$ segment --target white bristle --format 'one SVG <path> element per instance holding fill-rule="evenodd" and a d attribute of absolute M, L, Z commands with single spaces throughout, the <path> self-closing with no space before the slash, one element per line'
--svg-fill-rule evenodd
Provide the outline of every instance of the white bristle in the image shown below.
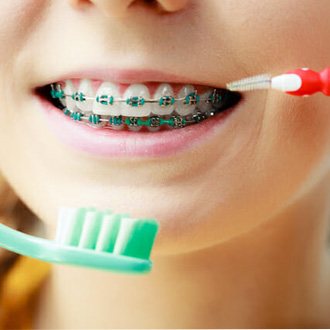
<path fill-rule="evenodd" d="M 116 240 L 116 236 L 119 230 L 115 227 L 118 226 L 118 222 L 120 221 L 120 216 L 115 214 L 110 214 L 110 213 L 104 215 L 98 239 L 96 243 L 95 250 L 98 251 L 108 251 L 112 243 Z"/>
<path fill-rule="evenodd" d="M 97 238 L 100 228 L 101 224 L 101 220 L 102 219 L 98 218 L 98 214 L 95 210 L 91 210 L 86 212 L 83 226 L 82 231 L 80 236 L 79 245 L 80 248 L 88 248 L 93 249 L 96 243 Z"/>
<path fill-rule="evenodd" d="M 71 239 L 71 235 L 74 228 L 76 215 L 76 209 L 74 208 L 62 207 L 59 211 L 58 224 L 55 241 L 59 243 L 60 244 L 65 244 L 63 245 L 69 244 L 69 243 Z"/>
<path fill-rule="evenodd" d="M 105 212 L 100 212 L 93 209 L 82 209 L 63 207 L 59 211 L 58 226 L 55 240 L 58 244 L 70 246 L 76 246 L 85 249 L 94 249 L 99 252 L 102 251 L 114 250 L 113 253 L 120 255 L 125 248 L 131 234 L 133 226 L 139 220 L 128 217 L 128 214 L 113 214 L 109 209 Z"/>
<path fill-rule="evenodd" d="M 129 238 L 132 232 L 132 229 L 137 220 L 132 218 L 124 217 L 126 218 L 121 219 L 121 224 L 120 228 L 115 245 L 113 253 L 116 254 L 122 254 L 122 252 L 125 248 L 127 243 L 129 242 Z"/>
<path fill-rule="evenodd" d="M 259 89 L 267 89 L 271 88 L 271 75 L 269 74 L 260 74 L 262 75 L 258 75 L 231 82 L 226 85 L 226 88 L 231 91 L 249 91 Z"/>

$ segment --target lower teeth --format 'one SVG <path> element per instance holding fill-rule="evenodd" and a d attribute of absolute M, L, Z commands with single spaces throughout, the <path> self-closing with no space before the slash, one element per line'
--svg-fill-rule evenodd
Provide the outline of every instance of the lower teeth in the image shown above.
<path fill-rule="evenodd" d="M 85 114 L 81 112 L 72 112 L 65 107 L 62 112 L 73 120 L 82 123 L 90 125 L 88 126 L 116 129 L 123 129 L 126 127 L 132 131 L 139 131 L 143 127 L 147 127 L 149 131 L 158 131 L 162 127 L 167 127 L 176 129 L 185 127 L 189 125 L 198 123 L 207 119 L 215 115 L 218 112 L 214 111 L 202 112 L 198 111 L 191 115 L 185 116 L 174 115 L 164 118 L 160 116 L 140 117 L 111 116 L 107 116 L 92 114 Z"/>

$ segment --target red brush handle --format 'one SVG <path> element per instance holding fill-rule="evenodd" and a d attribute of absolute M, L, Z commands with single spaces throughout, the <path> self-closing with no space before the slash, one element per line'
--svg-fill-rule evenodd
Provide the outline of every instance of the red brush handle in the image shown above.
<path fill-rule="evenodd" d="M 296 91 L 290 92 L 286 92 L 287 94 L 300 96 L 309 95 L 313 94 L 317 92 L 321 92 L 328 96 L 330 95 L 330 68 L 327 68 L 320 72 L 316 72 L 312 70 L 306 68 L 302 68 L 292 71 L 285 72 L 292 74 L 292 73 L 297 75 L 301 77 L 302 82 L 302 86 Z"/>

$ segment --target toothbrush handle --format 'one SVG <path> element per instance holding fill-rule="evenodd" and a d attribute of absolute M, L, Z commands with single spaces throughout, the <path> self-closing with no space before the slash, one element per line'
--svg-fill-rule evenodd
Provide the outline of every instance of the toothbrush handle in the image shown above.
<path fill-rule="evenodd" d="M 294 74 L 299 76 L 301 80 L 301 85 L 299 89 L 295 91 L 288 91 L 285 93 L 292 95 L 300 96 L 304 96 L 311 95 L 317 92 L 321 92 L 326 95 L 330 97 L 330 67 L 320 72 L 317 72 L 307 68 L 302 68 L 291 71 L 286 72 L 286 74 Z"/>

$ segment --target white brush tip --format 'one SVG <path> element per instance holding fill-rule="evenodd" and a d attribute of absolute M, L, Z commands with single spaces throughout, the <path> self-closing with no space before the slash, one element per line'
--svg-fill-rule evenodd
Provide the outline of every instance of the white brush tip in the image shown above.
<path fill-rule="evenodd" d="M 299 90 L 302 84 L 302 80 L 301 79 L 298 75 L 294 74 L 281 74 L 283 75 L 276 76 L 271 79 L 271 88 L 285 92 L 291 92 Z"/>
<path fill-rule="evenodd" d="M 260 75 L 252 76 L 228 83 L 226 86 L 227 89 L 231 91 L 240 91 L 242 92 L 255 90 L 260 89 L 269 89 L 271 84 L 271 78 L 270 74 L 262 74 Z"/>

